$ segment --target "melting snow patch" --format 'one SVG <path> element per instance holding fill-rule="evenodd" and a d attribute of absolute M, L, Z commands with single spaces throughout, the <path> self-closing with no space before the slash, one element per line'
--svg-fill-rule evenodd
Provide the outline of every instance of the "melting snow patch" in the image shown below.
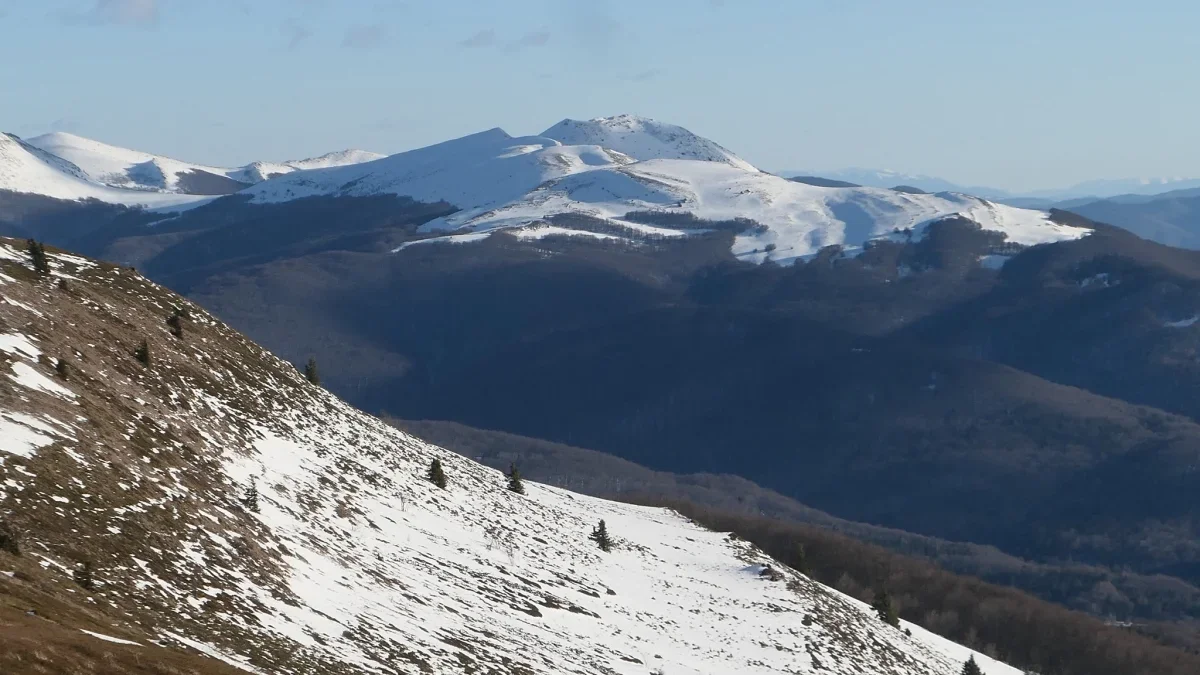
<path fill-rule="evenodd" d="M 12 367 L 13 373 L 8 376 L 11 380 L 24 387 L 38 390 L 66 399 L 76 398 L 73 392 L 47 377 L 43 375 L 27 364 L 22 362 L 17 362 Z"/>
<path fill-rule="evenodd" d="M 1001 268 L 1010 260 L 1012 256 L 991 254 L 979 257 L 979 262 L 982 268 L 997 270 Z"/>
<path fill-rule="evenodd" d="M 573 236 L 583 236 L 606 240 L 619 240 L 623 238 L 611 235 L 582 230 L 577 230 L 551 225 L 541 225 L 509 231 L 514 236 L 521 239 L 540 239 L 550 236 L 558 235 Z"/>
<path fill-rule="evenodd" d="M 20 354 L 32 359 L 36 359 L 40 356 L 41 352 L 32 342 L 29 337 L 19 333 L 5 333 L 0 335 L 0 350 L 8 353 L 14 355 Z"/>
<path fill-rule="evenodd" d="M 18 413 L 6 412 L 0 412 L 0 451 L 23 457 L 30 457 L 37 449 L 53 443 L 54 431 L 35 418 Z"/>
<path fill-rule="evenodd" d="M 1087 288 L 1091 286 L 1107 287 L 1118 284 L 1119 282 L 1112 281 L 1109 273 L 1100 273 L 1082 280 L 1078 283 L 1081 288 Z"/>
<path fill-rule="evenodd" d="M 390 251 L 395 253 L 414 245 L 438 243 L 468 243 L 485 239 L 490 236 L 491 232 L 482 232 L 478 233 L 472 233 L 437 237 L 407 242 Z"/>
<path fill-rule="evenodd" d="M 118 644 L 137 646 L 144 646 L 139 643 L 110 636 L 83 629 L 79 629 L 84 633 L 101 640 Z"/>

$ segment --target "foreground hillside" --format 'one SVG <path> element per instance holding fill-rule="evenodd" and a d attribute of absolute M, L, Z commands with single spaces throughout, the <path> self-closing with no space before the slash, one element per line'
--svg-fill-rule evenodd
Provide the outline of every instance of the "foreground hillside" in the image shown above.
<path fill-rule="evenodd" d="M 344 404 L 195 306 L 122 268 L 51 252 L 48 276 L 34 273 L 12 240 L 0 240 L 0 360 L 6 373 L 0 392 L 0 465 L 5 545 L 0 549 L 0 598 L 48 598 L 38 615 L 58 629 L 84 629 L 133 643 L 195 650 L 255 672 L 743 673 L 956 673 L 970 652 L 912 626 L 912 636 L 880 622 L 866 606 L 784 567 L 742 540 L 704 530 L 672 512 L 609 502 L 529 483 L 524 496 L 508 491 L 502 474 L 394 430 Z M 611 553 L 601 551 L 588 535 L 602 518 L 617 540 Z M 444 491 L 423 477 L 436 457 L 450 479 Z M 977 655 L 988 675 L 1017 671 Z"/>

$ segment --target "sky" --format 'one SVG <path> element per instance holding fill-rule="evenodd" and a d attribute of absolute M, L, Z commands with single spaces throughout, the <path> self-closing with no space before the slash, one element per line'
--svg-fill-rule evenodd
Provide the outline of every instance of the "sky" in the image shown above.
<path fill-rule="evenodd" d="M 0 0 L 0 129 L 26 137 L 55 129 L 195 162 L 223 165 L 298 158 L 350 147 L 394 153 L 498 126 L 515 135 L 534 135 L 560 120 L 633 113 L 685 126 L 768 170 L 870 167 L 941 176 L 963 184 L 1022 190 L 1060 187 L 1095 178 L 1200 176 L 1200 88 L 1194 85 L 1200 62 L 1193 31 L 1200 22 L 1200 3 L 1184 0 L 236 0 Z"/>

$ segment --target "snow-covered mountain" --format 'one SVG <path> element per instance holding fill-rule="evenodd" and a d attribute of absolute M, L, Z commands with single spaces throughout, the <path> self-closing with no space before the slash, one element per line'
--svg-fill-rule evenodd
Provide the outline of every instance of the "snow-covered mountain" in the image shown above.
<path fill-rule="evenodd" d="M 1005 190 L 982 186 L 967 186 L 934 176 L 915 174 L 891 170 L 853 167 L 833 170 L 782 170 L 780 174 L 788 177 L 799 176 L 814 176 L 851 183 L 865 187 L 893 188 L 900 186 L 914 187 L 929 192 L 957 192 L 974 195 L 988 199 L 1004 199 L 1014 196 Z"/>
<path fill-rule="evenodd" d="M 88 180 L 112 187 L 137 190 L 210 195 L 229 194 L 275 175 L 313 168 L 324 168 L 375 160 L 384 156 L 377 153 L 355 150 L 330 153 L 317 158 L 277 163 L 257 162 L 238 168 L 216 167 L 186 162 L 162 156 L 110 145 L 68 133 L 56 132 L 28 139 L 28 144 L 67 161 L 79 168 Z"/>
<path fill-rule="evenodd" d="M 777 563 L 741 539 L 701 528 L 672 512 L 611 502 L 529 483 L 523 496 L 505 489 L 505 475 L 393 429 L 351 408 L 197 307 L 124 268 L 51 252 L 49 276 L 34 275 L 12 239 L 0 241 L 0 505 L 0 512 L 22 536 L 20 556 L 0 549 L 0 574 L 33 583 L 54 612 L 48 619 L 104 639 L 193 649 L 256 673 L 435 673 L 728 674 L 956 675 L 972 655 L 988 675 L 1017 675 L 1019 671 L 912 626 L 888 627 L 867 606 Z M 602 519 L 617 542 L 612 552 L 601 551 L 588 535 Z M 449 484 L 442 490 L 424 477 L 435 458 L 444 468 Z"/>
<path fill-rule="evenodd" d="M 463 231 L 475 237 L 499 229 L 535 228 L 544 232 L 543 220 L 558 214 L 579 214 L 601 219 L 635 237 L 646 234 L 648 227 L 625 218 L 630 211 L 690 213 L 707 220 L 751 219 L 762 226 L 743 231 L 734 242 L 733 253 L 750 259 L 783 261 L 813 254 L 822 247 L 835 244 L 856 250 L 868 240 L 908 230 L 919 232 L 926 223 L 952 215 L 963 215 L 986 229 L 1003 232 L 1016 244 L 1034 244 L 1081 237 L 1088 231 L 1052 223 L 1045 213 L 1005 206 L 962 194 L 907 194 L 876 188 L 826 188 L 802 184 L 759 171 L 719 146 L 678 127 L 627 116 L 583 122 L 564 121 L 539 136 L 514 138 L 499 128 L 359 165 L 292 174 L 267 181 L 246 190 L 258 202 L 285 201 L 307 196 L 395 194 L 429 202 L 446 201 L 462 210 L 423 227 L 428 232 L 444 231 L 462 242 Z M 650 228 L 655 235 L 678 236 L 685 232 L 668 228 Z"/>
<path fill-rule="evenodd" d="M 173 207 L 196 203 L 206 198 L 198 196 L 115 188 L 92 180 L 87 172 L 72 162 L 32 145 L 13 135 L 0 133 L 0 190 L 34 194 L 65 200 L 96 199 L 109 203 L 153 207 Z"/>
<path fill-rule="evenodd" d="M 697 135 L 682 127 L 628 114 L 605 118 L 600 118 L 584 121 L 566 119 L 543 132 L 541 136 L 559 141 L 565 145 L 595 145 L 616 151 L 638 160 L 663 159 L 682 159 L 720 162 L 747 171 L 758 171 L 755 167 L 715 142 Z"/>

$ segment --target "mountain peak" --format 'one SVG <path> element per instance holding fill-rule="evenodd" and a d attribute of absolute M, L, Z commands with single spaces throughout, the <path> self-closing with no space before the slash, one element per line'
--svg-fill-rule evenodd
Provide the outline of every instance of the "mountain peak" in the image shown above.
<path fill-rule="evenodd" d="M 720 162 L 745 170 L 758 172 L 756 168 L 716 142 L 700 136 L 683 127 L 632 114 L 620 115 L 583 120 L 565 119 L 540 134 L 568 145 L 596 145 L 623 153 L 640 161 L 656 159 L 682 159 Z"/>

